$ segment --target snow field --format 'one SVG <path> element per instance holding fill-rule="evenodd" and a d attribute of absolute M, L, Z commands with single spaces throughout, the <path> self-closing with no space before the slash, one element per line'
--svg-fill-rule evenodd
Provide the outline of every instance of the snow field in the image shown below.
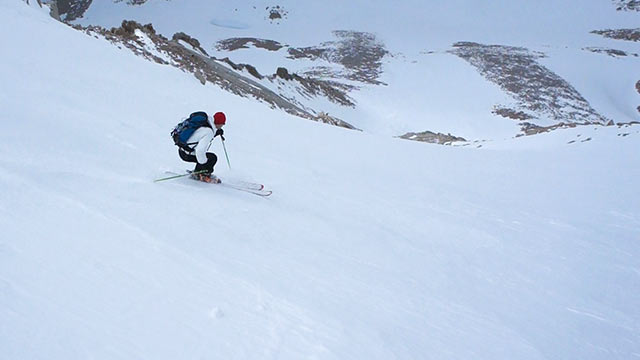
<path fill-rule="evenodd" d="M 0 2 L 0 26 L 17 36 L 3 37 L 0 44 L 7 51 L 0 70 L 0 105 L 7 130 L 0 133 L 0 346 L 7 359 L 257 358 L 380 359 L 629 359 L 640 352 L 639 263 L 640 212 L 636 180 L 640 174 L 639 135 L 635 128 L 570 129 L 539 136 L 483 143 L 483 148 L 435 146 L 337 128 L 301 120 L 194 80 L 189 74 L 154 64 L 62 25 L 18 2 Z M 217 172 L 223 177 L 262 181 L 275 192 L 267 199 L 185 179 L 157 184 L 151 182 L 165 171 L 185 169 L 168 135 L 173 125 L 190 111 L 226 111 L 229 120 L 225 132 L 233 171 L 226 168 L 219 143 Z M 579 142 L 594 132 L 601 132 L 591 141 Z M 36 57 L 23 56 L 37 50 Z"/>

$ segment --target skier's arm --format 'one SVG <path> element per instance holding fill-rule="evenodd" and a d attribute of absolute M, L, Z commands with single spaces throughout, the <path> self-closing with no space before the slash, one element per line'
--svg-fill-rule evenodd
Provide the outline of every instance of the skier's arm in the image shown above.
<path fill-rule="evenodd" d="M 210 131 L 199 140 L 195 148 L 195 153 L 198 163 L 204 164 L 208 161 L 206 153 L 209 148 L 210 144 L 213 139 L 213 133 L 214 132 Z"/>

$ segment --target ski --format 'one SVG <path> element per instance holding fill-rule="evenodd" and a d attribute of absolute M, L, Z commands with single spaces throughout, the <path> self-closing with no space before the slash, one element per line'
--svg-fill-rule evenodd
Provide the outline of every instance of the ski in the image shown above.
<path fill-rule="evenodd" d="M 267 196 L 271 194 L 271 191 L 265 190 L 263 184 L 256 183 L 243 181 L 228 181 L 224 180 L 220 185 L 235 188 L 233 189 L 248 191 L 252 192 L 269 193 Z M 193 174 L 193 171 L 187 170 L 187 174 Z"/>
<path fill-rule="evenodd" d="M 219 184 L 216 185 L 219 185 L 237 190 L 250 193 L 256 195 L 264 197 L 270 196 L 273 192 L 271 190 L 267 190 L 261 189 L 257 190 L 244 187 L 237 186 L 223 182 Z"/>
<path fill-rule="evenodd" d="M 222 181 L 222 183 L 212 183 L 210 184 L 218 185 L 236 190 L 250 193 L 258 196 L 265 197 L 270 196 L 273 192 L 270 190 L 265 190 L 263 184 L 242 181 L 230 182 Z M 162 181 L 167 180 L 174 179 L 191 175 L 194 172 L 187 170 L 185 174 L 180 174 L 170 171 L 164 172 L 171 176 L 165 178 L 154 180 L 154 182 Z M 192 180 L 198 181 L 200 180 L 193 179 Z"/>
<path fill-rule="evenodd" d="M 236 181 L 231 183 L 235 184 L 234 185 L 238 186 L 252 190 L 259 191 L 264 190 L 264 185 L 262 184 L 250 182 L 242 181 Z"/>

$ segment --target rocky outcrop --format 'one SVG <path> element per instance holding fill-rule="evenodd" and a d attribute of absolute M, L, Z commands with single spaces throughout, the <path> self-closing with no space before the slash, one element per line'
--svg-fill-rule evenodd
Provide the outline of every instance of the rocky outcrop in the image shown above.
<path fill-rule="evenodd" d="M 614 5 L 615 4 L 618 11 L 640 11 L 640 0 L 613 0 Z"/>
<path fill-rule="evenodd" d="M 595 30 L 590 33 L 601 35 L 608 38 L 619 40 L 632 41 L 640 41 L 640 28 L 635 29 L 617 29 Z"/>
<path fill-rule="evenodd" d="M 268 14 L 267 18 L 273 23 L 279 23 L 280 20 L 285 19 L 286 19 L 288 15 L 288 11 L 283 7 L 279 5 L 274 5 L 276 6 L 270 6 L 266 7 Z"/>
<path fill-rule="evenodd" d="M 177 42 L 179 41 L 183 41 L 199 51 L 203 54 L 208 56 L 208 53 L 201 46 L 200 42 L 196 39 L 182 32 L 180 32 L 173 35 L 172 40 Z"/>
<path fill-rule="evenodd" d="M 534 53 L 524 48 L 496 45 L 486 45 L 469 42 L 454 43 L 454 49 L 449 52 L 467 61 L 479 71 L 485 78 L 494 83 L 516 99 L 518 108 L 513 114 L 523 111 L 537 116 L 554 119 L 560 123 L 593 124 L 606 124 L 609 120 L 598 113 L 574 87 L 555 73 L 538 63 L 537 59 L 544 57 L 542 53 Z"/>
<path fill-rule="evenodd" d="M 141 5 L 147 2 L 149 0 L 126 0 L 126 2 L 129 5 Z M 114 0 L 115 3 L 120 2 L 125 1 L 125 0 Z"/>
<path fill-rule="evenodd" d="M 336 117 L 331 116 L 327 113 L 321 111 L 318 115 L 314 116 L 313 120 L 324 123 L 332 125 L 346 128 L 354 130 L 358 130 L 350 124 L 345 122 L 342 120 Z"/>
<path fill-rule="evenodd" d="M 79 18 L 82 18 L 93 2 L 93 0 L 50 0 L 51 6 L 53 5 L 57 7 L 58 14 L 61 19 L 66 22 L 71 22 Z M 141 5 L 147 2 L 149 0 L 101 0 L 104 1 L 112 1 L 115 3 L 126 1 L 127 5 Z M 39 3 L 42 0 L 38 0 Z"/>
<path fill-rule="evenodd" d="M 345 78 L 349 80 L 378 85 L 383 85 L 379 78 L 382 73 L 382 60 L 388 53 L 383 43 L 378 40 L 375 35 L 366 32 L 346 31 L 334 31 L 333 34 L 340 40 L 334 41 L 326 42 L 319 46 L 302 48 L 288 48 L 289 58 L 294 59 L 305 58 L 313 60 L 322 59 L 332 63 L 336 63 L 342 65 L 345 70 L 343 73 L 325 73 L 325 75 L 332 75 L 337 78 Z"/>
<path fill-rule="evenodd" d="M 639 57 L 639 55 L 635 53 L 628 53 L 624 51 L 615 49 L 604 48 L 598 47 L 587 47 L 582 49 L 588 51 L 595 53 L 604 54 L 613 57 L 626 57 L 628 56 Z"/>
<path fill-rule="evenodd" d="M 227 57 L 226 58 L 220 59 L 219 60 L 224 62 L 230 65 L 234 70 L 241 71 L 246 70 L 250 74 L 256 78 L 260 80 L 264 78 L 258 71 L 254 66 L 247 64 L 237 64 L 232 61 Z"/>
<path fill-rule="evenodd" d="M 427 131 L 419 133 L 410 132 L 399 137 L 399 138 L 416 141 L 438 144 L 445 145 L 450 145 L 455 142 L 466 142 L 467 140 L 461 137 L 457 137 L 450 134 L 435 133 L 430 131 Z"/>
<path fill-rule="evenodd" d="M 543 133 L 558 129 L 567 128 L 574 128 L 578 125 L 571 123 L 566 124 L 564 123 L 560 123 L 555 125 L 549 126 L 543 127 L 545 126 L 538 126 L 538 125 L 526 122 L 522 122 L 521 125 L 521 129 L 523 133 L 520 136 L 524 135 L 529 136 Z"/>
<path fill-rule="evenodd" d="M 274 75 L 268 78 L 273 81 L 284 81 L 288 82 L 301 94 L 306 97 L 323 97 L 334 103 L 344 106 L 355 107 L 355 102 L 348 94 L 356 88 L 354 86 L 331 80 L 325 80 L 315 77 L 301 76 L 297 74 L 290 74 L 288 70 L 283 67 L 279 67 Z"/>
<path fill-rule="evenodd" d="M 69 22 L 79 18 L 83 17 L 85 13 L 93 2 L 93 0 L 56 0 L 59 14 L 62 20 Z"/>
<path fill-rule="evenodd" d="M 355 106 L 355 104 L 348 94 L 354 87 L 334 81 L 303 77 L 296 74 L 290 74 L 288 70 L 283 67 L 279 67 L 274 75 L 266 77 L 259 73 L 255 67 L 249 64 L 237 64 L 226 57 L 218 60 L 227 64 L 236 71 L 246 71 L 258 80 L 267 79 L 273 82 L 285 82 L 289 84 L 299 93 L 306 97 L 323 97 L 332 102 L 345 106 Z M 332 121 L 326 123 L 341 123 L 341 121 Z M 351 127 L 350 125 L 345 127 Z"/>
<path fill-rule="evenodd" d="M 524 112 L 504 107 L 497 106 L 493 109 L 492 113 L 509 119 L 522 121 L 527 120 L 533 119 L 534 117 Z"/>
<path fill-rule="evenodd" d="M 42 1 L 40 0 L 36 0 L 38 5 L 41 7 L 42 7 Z M 27 2 L 25 3 L 30 4 L 30 1 L 28 0 L 25 1 Z"/>
<path fill-rule="evenodd" d="M 51 17 L 59 21 L 62 21 L 58 8 L 57 2 L 54 1 L 49 3 L 50 13 L 49 13 Z"/>
<path fill-rule="evenodd" d="M 290 75 L 287 69 L 283 67 L 279 67 L 276 72 L 276 77 L 289 81 L 294 79 L 294 76 Z"/>
<path fill-rule="evenodd" d="M 216 49 L 219 51 L 234 51 L 240 49 L 247 49 L 251 45 L 256 48 L 259 48 L 271 51 L 277 51 L 284 47 L 283 45 L 276 41 L 272 40 L 245 37 L 243 38 L 231 38 L 219 41 L 216 44 Z"/>

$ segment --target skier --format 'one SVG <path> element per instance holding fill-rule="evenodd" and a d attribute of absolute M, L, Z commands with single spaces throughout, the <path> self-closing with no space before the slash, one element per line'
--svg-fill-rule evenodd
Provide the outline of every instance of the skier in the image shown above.
<path fill-rule="evenodd" d="M 213 175 L 213 169 L 217 161 L 217 156 L 210 148 L 212 142 L 216 136 L 220 136 L 223 141 L 226 139 L 223 137 L 224 132 L 222 128 L 226 122 L 226 115 L 222 112 L 218 112 L 212 117 L 203 112 L 194 112 L 189 118 L 185 120 L 176 127 L 172 133 L 173 140 L 179 148 L 178 152 L 181 159 L 187 162 L 196 163 L 193 173 L 191 177 L 198 180 L 210 183 L 221 183 L 220 179 Z"/>

